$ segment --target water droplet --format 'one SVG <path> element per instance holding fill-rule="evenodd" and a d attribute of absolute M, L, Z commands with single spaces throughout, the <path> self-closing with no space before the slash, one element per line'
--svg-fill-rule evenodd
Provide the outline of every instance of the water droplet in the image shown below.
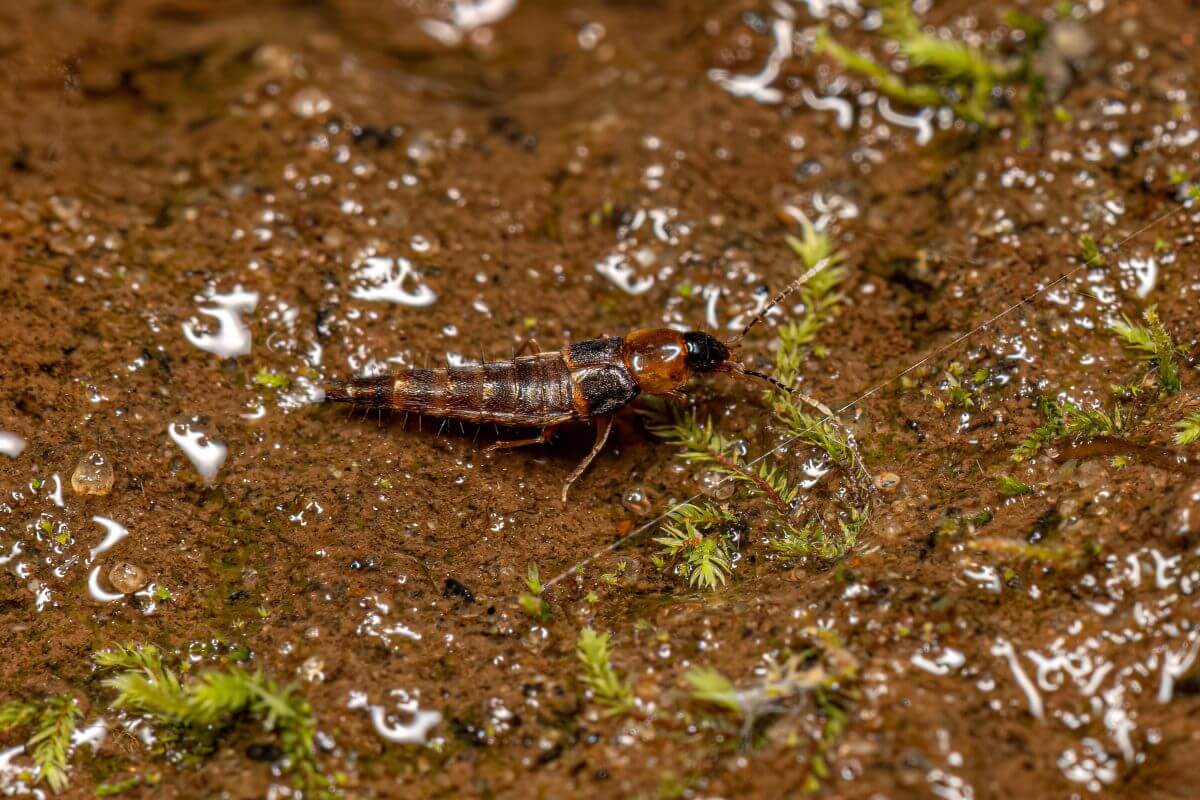
<path fill-rule="evenodd" d="M 623 507 L 628 511 L 635 514 L 645 514 L 650 510 L 651 506 L 649 499 L 642 488 L 636 487 L 627 492 L 622 500 Z"/>
<path fill-rule="evenodd" d="M 108 495 L 111 491 L 114 481 L 114 470 L 112 465 L 99 451 L 92 451 L 80 459 L 71 477 L 71 485 L 74 492 L 78 495 Z"/>
<path fill-rule="evenodd" d="M 882 472 L 875 476 L 875 485 L 878 490 L 885 493 L 891 493 L 896 491 L 901 483 L 901 479 L 898 474 L 891 472 Z"/>
<path fill-rule="evenodd" d="M 709 470 L 701 475 L 699 481 L 702 491 L 706 496 L 718 500 L 725 500 L 732 496 L 736 489 L 734 481 L 716 470 Z"/>
<path fill-rule="evenodd" d="M 110 584 L 116 589 L 124 594 L 131 594 L 140 590 L 146 586 L 149 580 L 145 571 L 136 565 L 126 562 L 120 562 L 113 566 L 109 571 L 107 575 Z"/>
<path fill-rule="evenodd" d="M 309 683 L 319 683 L 325 680 L 323 660 L 316 656 L 311 656 L 303 662 L 299 670 L 301 676 Z"/>
<path fill-rule="evenodd" d="M 307 87 L 297 92 L 292 98 L 290 108 L 293 113 L 302 118 L 308 118 L 327 113 L 332 107 L 331 101 L 320 89 L 313 87 Z"/>

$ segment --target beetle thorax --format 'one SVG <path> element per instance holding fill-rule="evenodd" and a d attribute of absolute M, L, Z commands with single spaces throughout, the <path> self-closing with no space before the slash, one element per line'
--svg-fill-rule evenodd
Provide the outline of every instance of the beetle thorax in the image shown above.
<path fill-rule="evenodd" d="M 656 395 L 668 394 L 681 388 L 691 376 L 692 372 L 687 359 L 688 352 L 686 343 L 682 334 L 673 329 L 637 329 L 624 338 L 623 353 L 625 365 L 643 392 Z"/>

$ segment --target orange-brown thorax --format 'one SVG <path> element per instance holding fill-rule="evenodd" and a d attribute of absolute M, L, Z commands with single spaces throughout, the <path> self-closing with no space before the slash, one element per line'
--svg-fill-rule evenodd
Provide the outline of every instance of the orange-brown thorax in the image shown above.
<path fill-rule="evenodd" d="M 670 329 L 640 329 L 632 332 L 625 337 L 622 352 L 626 367 L 643 392 L 655 395 L 669 394 L 681 388 L 692 376 L 693 371 L 688 362 L 688 348 L 682 333 Z"/>

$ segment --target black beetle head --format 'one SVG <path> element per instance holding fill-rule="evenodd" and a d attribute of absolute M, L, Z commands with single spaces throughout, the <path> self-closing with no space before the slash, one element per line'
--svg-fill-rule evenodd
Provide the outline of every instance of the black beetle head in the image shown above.
<path fill-rule="evenodd" d="M 708 372 L 712 371 L 729 360 L 730 352 L 726 345 L 708 333 L 694 331 L 685 333 L 683 337 L 687 348 L 687 365 L 695 372 Z"/>

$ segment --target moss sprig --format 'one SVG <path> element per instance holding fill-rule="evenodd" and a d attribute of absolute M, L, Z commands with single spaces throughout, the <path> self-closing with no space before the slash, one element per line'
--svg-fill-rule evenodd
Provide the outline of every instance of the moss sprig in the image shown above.
<path fill-rule="evenodd" d="M 519 596 L 519 604 L 528 615 L 539 621 L 544 621 L 550 618 L 550 606 L 542 596 L 545 587 L 541 580 L 538 567 L 530 563 L 524 580 L 527 590 Z"/>
<path fill-rule="evenodd" d="M 1057 401 L 1051 398 L 1043 397 L 1038 399 L 1038 407 L 1043 420 L 1013 451 L 1011 457 L 1013 461 L 1018 462 L 1026 461 L 1036 455 L 1044 447 L 1050 444 L 1064 434 L 1065 428 L 1063 421 L 1063 408 Z"/>
<path fill-rule="evenodd" d="M 56 794 L 66 788 L 69 782 L 69 761 L 72 750 L 72 737 L 82 712 L 74 696 L 70 694 L 56 694 L 29 701 L 13 701 L 0 705 L 0 733 L 25 727 L 31 731 L 26 741 L 26 747 L 38 769 L 37 780 L 44 781 Z"/>
<path fill-rule="evenodd" d="M 677 563 L 680 571 L 690 585 L 706 589 L 715 589 L 724 584 L 731 568 L 732 556 L 728 540 L 721 532 L 720 527 L 736 521 L 736 517 L 726 507 L 711 503 L 684 503 L 671 510 L 654 541 L 661 546 L 663 553 Z"/>
<path fill-rule="evenodd" d="M 1126 317 L 1112 325 L 1111 329 L 1129 350 L 1133 351 L 1139 359 L 1149 364 L 1155 371 L 1160 392 L 1165 395 L 1177 393 L 1181 388 L 1179 360 L 1181 352 L 1160 319 L 1155 306 L 1149 306 L 1143 313 L 1144 325 L 1134 324 Z"/>
<path fill-rule="evenodd" d="M 817 522 L 811 522 L 802 527 L 789 527 L 767 541 L 767 545 L 775 552 L 787 558 L 800 558 L 815 557 L 827 561 L 835 561 L 847 555 L 857 544 L 859 534 L 867 518 L 865 510 L 852 509 L 847 518 L 837 519 L 837 531 L 831 532 Z"/>
<path fill-rule="evenodd" d="M 748 460 L 737 443 L 724 435 L 709 417 L 701 418 L 695 410 L 651 402 L 643 410 L 649 431 L 681 449 L 681 457 L 692 463 L 707 465 L 724 480 L 733 482 L 751 497 L 764 501 L 774 534 L 766 544 L 780 554 L 795 558 L 813 556 L 831 561 L 843 557 L 855 546 L 870 503 L 858 481 L 865 469 L 852 436 L 835 422 L 831 411 L 800 393 L 773 389 L 765 394 L 779 432 L 788 442 L 801 442 L 822 450 L 831 462 L 850 475 L 854 495 L 862 501 L 853 506 L 848 504 L 835 532 L 829 534 L 817 524 L 799 521 L 801 488 L 781 462 L 765 456 Z M 774 375 L 786 387 L 796 384 L 805 361 L 814 350 L 818 334 L 838 310 L 843 297 L 838 291 L 844 272 L 838 265 L 844 257 L 828 234 L 803 219 L 799 236 L 788 236 L 788 245 L 800 259 L 808 280 L 798 289 L 803 305 L 802 314 L 781 326 Z M 688 503 L 670 511 L 656 541 L 691 586 L 713 589 L 725 584 L 732 564 L 729 540 L 718 529 L 737 519 L 725 505 Z M 808 405 L 822 412 L 820 416 L 809 411 Z"/>
<path fill-rule="evenodd" d="M 612 654 L 610 634 L 597 632 L 589 626 L 581 629 L 576 645 L 576 655 L 583 669 L 581 680 L 591 693 L 593 701 L 606 708 L 606 713 L 611 716 L 621 715 L 630 711 L 633 707 L 633 694 L 628 684 L 622 680 L 612 665 Z"/>
<path fill-rule="evenodd" d="M 961 119 L 987 129 L 995 126 L 993 107 L 998 87 L 1010 87 L 1024 92 L 1023 113 L 1028 125 L 1034 121 L 1043 101 L 1040 78 L 1033 69 L 1032 48 L 1028 48 L 1020 59 L 1010 62 L 995 53 L 958 40 L 942 38 L 924 31 L 908 0 L 880 0 L 878 4 L 882 17 L 881 33 L 894 42 L 911 67 L 903 77 L 868 55 L 852 50 L 833 39 L 825 27 L 818 31 L 814 51 L 827 56 L 845 70 L 867 78 L 884 95 L 903 104 L 919 107 L 948 107 Z"/>
<path fill-rule="evenodd" d="M 1174 440 L 1177 445 L 1183 446 L 1192 444 L 1200 440 L 1200 412 L 1194 412 L 1187 417 L 1175 423 L 1176 432 Z"/>
<path fill-rule="evenodd" d="M 753 680 L 739 685 L 713 667 L 698 666 L 688 670 L 684 676 L 690 698 L 697 705 L 711 709 L 738 725 L 743 746 L 749 746 L 757 730 L 761 730 L 773 719 L 806 711 L 816 714 L 819 725 L 809 744 L 805 785 L 808 790 L 818 790 L 820 781 L 829 774 L 829 762 L 848 720 L 847 710 L 856 694 L 858 663 L 831 632 L 807 631 L 814 645 L 798 653 L 768 654 Z"/>
<path fill-rule="evenodd" d="M 799 495 L 799 489 L 789 481 L 785 473 L 765 460 L 746 462 L 736 449 L 733 442 L 724 437 L 715 426 L 711 418 L 700 419 L 694 410 L 668 406 L 662 409 L 647 411 L 647 427 L 651 432 L 681 449 L 681 457 L 690 462 L 709 465 L 719 474 L 749 489 L 752 494 L 766 498 L 774 508 L 776 513 L 786 518 L 792 513 L 791 505 Z"/>
<path fill-rule="evenodd" d="M 194 758 L 202 757 L 212 752 L 221 733 L 243 718 L 253 719 L 277 735 L 286 769 L 294 775 L 299 786 L 317 796 L 330 795 L 329 782 L 322 772 L 317 761 L 315 746 L 316 727 L 311 708 L 304 698 L 258 671 L 252 673 L 236 666 L 206 672 L 184 683 L 164 661 L 162 651 L 154 645 L 119 645 L 95 654 L 94 661 L 98 669 L 109 673 L 102 685 L 116 693 L 112 707 L 142 715 L 154 726 L 164 744 Z"/>

